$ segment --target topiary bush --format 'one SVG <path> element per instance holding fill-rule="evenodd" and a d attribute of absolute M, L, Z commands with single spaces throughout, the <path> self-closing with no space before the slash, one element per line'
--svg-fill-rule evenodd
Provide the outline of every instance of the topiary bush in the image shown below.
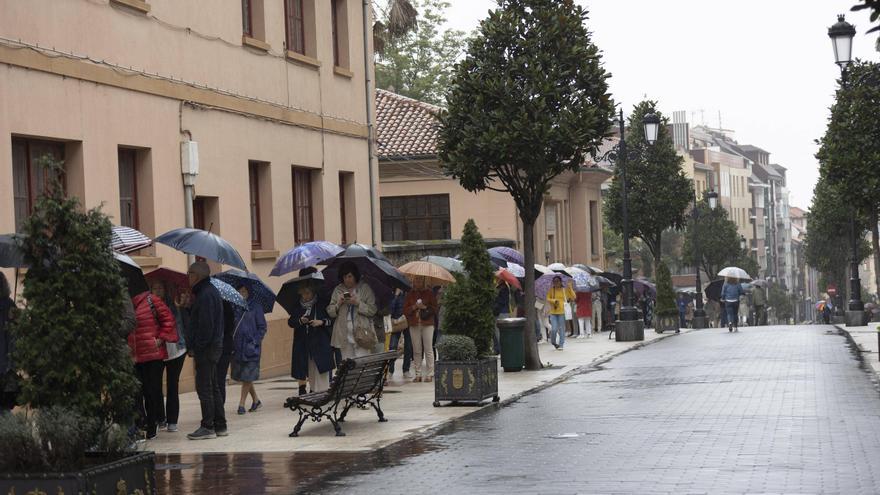
<path fill-rule="evenodd" d="M 438 342 L 437 347 L 440 360 L 445 361 L 471 361 L 477 359 L 477 348 L 472 338 L 462 335 L 446 335 Z"/>
<path fill-rule="evenodd" d="M 678 310 L 676 305 L 674 289 L 673 289 L 670 271 L 665 263 L 661 261 L 657 268 L 656 284 L 657 288 L 657 298 L 655 312 L 659 317 L 678 317 Z"/>
<path fill-rule="evenodd" d="M 486 245 L 474 221 L 469 219 L 464 228 L 461 242 L 463 267 L 468 274 L 455 274 L 456 282 L 445 288 L 442 296 L 443 314 L 441 330 L 445 335 L 462 335 L 470 337 L 475 343 L 478 357 L 493 355 L 493 339 L 495 324 L 493 309 L 495 294 L 494 273 Z"/>

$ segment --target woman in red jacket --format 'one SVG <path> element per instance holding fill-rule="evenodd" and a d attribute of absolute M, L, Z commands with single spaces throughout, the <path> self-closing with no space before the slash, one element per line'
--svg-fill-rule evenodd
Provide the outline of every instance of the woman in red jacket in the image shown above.
<path fill-rule="evenodd" d="M 135 364 L 135 368 L 142 386 L 141 409 L 147 438 L 152 440 L 157 434 L 157 424 L 163 399 L 162 394 L 162 377 L 164 369 L 164 361 L 167 357 L 166 342 L 177 342 L 178 338 L 174 316 L 162 300 L 153 296 L 148 292 L 143 292 L 132 299 L 138 326 L 128 335 L 128 342 Z"/>
<path fill-rule="evenodd" d="M 576 292 L 576 313 L 579 325 L 579 334 L 574 338 L 590 338 L 592 334 L 592 293 L 588 292 Z"/>

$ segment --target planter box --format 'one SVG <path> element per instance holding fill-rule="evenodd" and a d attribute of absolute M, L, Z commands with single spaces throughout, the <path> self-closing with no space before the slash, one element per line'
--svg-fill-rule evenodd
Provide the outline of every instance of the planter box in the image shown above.
<path fill-rule="evenodd" d="M 157 493 L 155 479 L 155 456 L 153 452 L 140 452 L 106 463 L 100 463 L 100 455 L 86 457 L 95 459 L 95 464 L 79 471 L 60 473 L 29 473 L 25 474 L 7 473 L 0 473 L 0 494 L 86 494 L 104 495 L 135 494 L 153 495 Z"/>
<path fill-rule="evenodd" d="M 679 331 L 679 317 L 677 313 L 676 315 L 672 316 L 663 316 L 655 315 L 655 333 L 663 333 L 666 331 L 673 331 L 671 332 Z"/>
<path fill-rule="evenodd" d="M 441 401 L 445 401 L 457 403 L 470 403 L 477 405 L 486 399 L 492 398 L 493 402 L 499 401 L 498 390 L 498 368 L 497 357 L 491 357 L 476 361 L 436 361 L 435 366 L 435 397 L 434 406 L 438 407 Z"/>

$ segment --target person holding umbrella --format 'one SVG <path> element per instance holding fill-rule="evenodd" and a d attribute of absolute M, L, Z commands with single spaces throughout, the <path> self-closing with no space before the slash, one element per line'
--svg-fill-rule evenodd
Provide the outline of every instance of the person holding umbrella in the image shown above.
<path fill-rule="evenodd" d="M 552 332 L 551 342 L 557 350 L 563 350 L 565 341 L 565 306 L 576 297 L 571 287 L 563 287 L 562 277 L 558 275 L 553 277 L 551 286 L 547 292 L 546 299 L 549 309 Z"/>
<path fill-rule="evenodd" d="M 176 299 L 172 299 L 170 292 L 166 288 L 166 283 L 160 280 L 152 280 L 151 285 L 151 292 L 154 297 L 164 302 L 174 316 L 178 337 L 178 342 L 166 342 L 167 357 L 164 361 L 165 380 L 167 392 L 164 399 L 164 404 L 160 403 L 159 418 L 160 428 L 164 427 L 170 432 L 176 432 L 179 415 L 179 379 L 184 363 L 187 351 L 184 333 L 185 326 L 184 313 L 181 308 L 186 306 L 190 293 L 178 292 Z"/>
<path fill-rule="evenodd" d="M 342 360 L 346 359 L 368 355 L 372 353 L 378 340 L 374 331 L 372 319 L 377 311 L 377 307 L 374 292 L 366 282 L 362 281 L 360 272 L 357 266 L 352 261 L 345 261 L 338 270 L 339 284 L 333 289 L 327 309 L 328 316 L 335 319 L 331 340 L 331 345 L 340 350 Z"/>
<path fill-rule="evenodd" d="M 240 399 L 237 411 L 239 415 L 245 414 L 245 404 L 246 398 L 250 393 L 252 400 L 252 404 L 248 411 L 254 412 L 261 408 L 262 404 L 257 395 L 254 382 L 259 379 L 260 369 L 261 345 L 267 330 L 267 326 L 262 306 L 251 293 L 246 282 L 242 280 L 238 282 L 237 290 L 248 303 L 248 308 L 241 316 L 233 333 L 232 379 L 241 383 L 241 390 Z"/>
<path fill-rule="evenodd" d="M 330 385 L 330 372 L 333 368 L 334 360 L 331 345 L 331 334 L 333 330 L 325 302 L 318 298 L 318 279 L 313 278 L 305 280 L 297 286 L 299 300 L 290 313 L 288 324 L 294 331 L 291 366 L 291 376 L 299 381 L 299 395 L 306 394 L 306 379 L 312 393 L 327 390 Z M 307 268 L 300 271 L 300 278 L 316 273 L 314 268 Z"/>
<path fill-rule="evenodd" d="M 413 288 L 406 296 L 404 303 L 404 313 L 409 323 L 413 347 L 413 365 L 415 373 L 414 382 L 432 382 L 434 372 L 434 363 L 433 340 L 435 319 L 438 309 L 438 304 L 434 292 L 426 285 L 424 276 L 412 277 L 413 283 Z M 424 373 L 422 367 L 423 355 L 425 364 Z"/>
<path fill-rule="evenodd" d="M 591 338 L 592 332 L 592 292 L 580 291 L 576 291 L 576 315 L 578 319 L 579 333 L 573 338 Z"/>
<path fill-rule="evenodd" d="M 744 293 L 743 287 L 736 278 L 727 277 L 721 291 L 721 297 L 725 311 L 727 324 L 729 332 L 738 331 L 739 310 L 740 298 Z"/>

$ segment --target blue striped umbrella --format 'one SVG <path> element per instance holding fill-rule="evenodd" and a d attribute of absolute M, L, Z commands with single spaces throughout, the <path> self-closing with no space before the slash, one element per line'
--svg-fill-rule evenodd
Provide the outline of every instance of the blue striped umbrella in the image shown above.
<path fill-rule="evenodd" d="M 250 273 L 235 269 L 231 269 L 214 275 L 216 278 L 229 284 L 234 288 L 244 285 L 247 287 L 251 298 L 259 304 L 265 314 L 273 311 L 274 306 L 276 299 L 276 295 L 256 274 Z"/>
<path fill-rule="evenodd" d="M 111 248 L 116 251 L 122 253 L 129 253 L 149 246 L 153 244 L 152 239 L 136 229 L 124 226 L 113 226 L 111 233 Z"/>
<path fill-rule="evenodd" d="M 342 247 L 328 241 L 315 241 L 302 244 L 293 248 L 280 257 L 270 273 L 270 276 L 279 276 L 319 264 L 336 256 L 343 251 Z"/>
<path fill-rule="evenodd" d="M 236 289 L 229 284 L 212 276 L 210 279 L 211 282 L 219 292 L 222 300 L 229 302 L 245 310 L 249 309 L 246 301 Z"/>

